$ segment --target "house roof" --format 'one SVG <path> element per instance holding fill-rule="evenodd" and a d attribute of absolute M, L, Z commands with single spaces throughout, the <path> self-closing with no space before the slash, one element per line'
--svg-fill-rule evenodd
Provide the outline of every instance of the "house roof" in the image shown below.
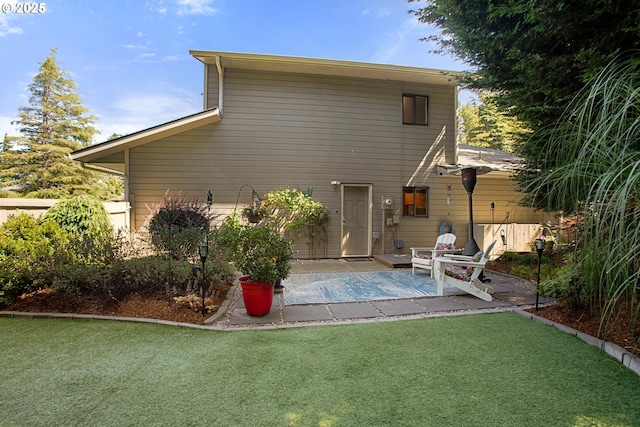
<path fill-rule="evenodd" d="M 438 165 L 438 171 L 440 175 L 449 174 L 455 174 L 466 167 L 473 167 L 477 168 L 484 173 L 491 172 L 503 175 L 513 173 L 522 162 L 522 158 L 506 152 L 489 148 L 473 146 L 465 144 L 458 144 L 458 161 L 456 165 Z"/>
<path fill-rule="evenodd" d="M 223 68 L 227 68 L 279 72 L 310 74 L 362 78 L 370 79 L 456 86 L 455 76 L 461 76 L 462 72 L 404 66 L 326 59 L 259 54 L 240 53 L 194 50 L 189 50 L 192 56 L 205 64 L 219 65 Z"/>
<path fill-rule="evenodd" d="M 175 120 L 146 129 L 127 135 L 101 143 L 73 152 L 69 155 L 72 160 L 76 160 L 85 163 L 91 163 L 95 165 L 120 172 L 124 172 L 124 150 L 145 144 L 163 138 L 193 129 L 211 123 L 219 122 L 221 118 L 217 108 L 213 108 Z"/>

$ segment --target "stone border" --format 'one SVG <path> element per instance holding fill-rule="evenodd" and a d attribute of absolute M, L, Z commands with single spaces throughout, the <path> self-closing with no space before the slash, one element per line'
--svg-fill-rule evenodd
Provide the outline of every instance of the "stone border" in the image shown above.
<path fill-rule="evenodd" d="M 211 325 L 217 322 L 225 316 L 233 299 L 238 288 L 238 281 L 234 279 L 234 283 L 227 292 L 225 299 L 215 313 L 204 321 L 204 325 L 212 326 Z"/>
<path fill-rule="evenodd" d="M 562 324 L 558 323 L 552 321 L 521 309 L 515 309 L 514 312 L 537 322 L 554 327 L 564 332 L 577 337 L 586 343 L 597 347 L 618 361 L 624 366 L 629 369 L 640 377 L 640 358 L 619 346 L 615 344 L 608 342 L 602 340 L 581 332 Z"/>

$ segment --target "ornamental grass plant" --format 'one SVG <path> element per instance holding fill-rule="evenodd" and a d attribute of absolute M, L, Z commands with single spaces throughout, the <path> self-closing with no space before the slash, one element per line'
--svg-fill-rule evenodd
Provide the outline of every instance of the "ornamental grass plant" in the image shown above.
<path fill-rule="evenodd" d="M 630 314 L 632 331 L 640 320 L 640 304 L 638 290 L 640 279 L 640 69 L 639 52 L 633 52 L 618 58 L 598 74 L 575 98 L 560 121 L 550 130 L 547 147 L 530 159 L 528 168 L 535 177 L 525 189 L 533 200 L 542 201 L 548 210 L 576 214 L 583 218 L 584 224 L 578 239 L 578 251 L 562 277 L 566 279 L 566 283 L 557 287 L 563 287 L 573 302 L 588 306 L 592 313 L 602 312 L 602 326 L 606 325 L 623 310 Z"/>

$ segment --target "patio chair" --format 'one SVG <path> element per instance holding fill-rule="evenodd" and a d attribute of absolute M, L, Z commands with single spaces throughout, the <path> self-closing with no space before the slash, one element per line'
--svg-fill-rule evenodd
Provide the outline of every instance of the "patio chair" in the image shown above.
<path fill-rule="evenodd" d="M 446 253 L 451 253 L 456 251 L 455 247 L 456 235 L 451 233 L 445 233 L 438 236 L 434 247 L 414 247 L 410 248 L 412 252 L 411 260 L 412 264 L 412 274 L 416 274 L 416 269 L 426 269 L 431 270 L 431 277 L 434 278 L 432 260 L 437 257 L 444 255 Z"/>
<path fill-rule="evenodd" d="M 490 253 L 497 241 L 493 241 L 486 252 L 480 251 L 472 257 L 457 255 L 444 255 L 433 260 L 435 265 L 434 271 L 435 279 L 438 285 L 438 295 L 443 296 L 448 288 L 456 288 L 486 301 L 492 301 L 493 288 L 481 282 L 480 277 L 489 258 Z"/>

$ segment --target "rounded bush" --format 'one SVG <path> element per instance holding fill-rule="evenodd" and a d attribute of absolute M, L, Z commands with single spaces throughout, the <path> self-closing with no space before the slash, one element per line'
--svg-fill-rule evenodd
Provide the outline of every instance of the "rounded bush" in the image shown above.
<path fill-rule="evenodd" d="M 193 199 L 184 199 L 180 197 L 173 197 L 166 195 L 164 199 L 156 206 L 148 219 L 148 229 L 154 245 L 161 251 L 165 251 L 175 259 L 183 259 L 196 258 L 198 246 L 202 242 L 209 231 L 210 215 L 206 206 Z"/>
<path fill-rule="evenodd" d="M 67 199 L 63 199 L 50 208 L 44 217 L 53 219 L 62 229 L 76 236 L 83 236 L 92 239 L 98 239 L 102 240 L 106 237 L 110 237 L 113 229 L 110 220 L 109 214 L 99 200 L 87 195 L 82 195 Z"/>
<path fill-rule="evenodd" d="M 60 265 L 65 264 L 68 260 L 68 236 L 52 219 L 37 219 L 25 213 L 13 215 L 0 227 L 0 304 L 9 304 L 16 296 L 50 286 Z"/>
<path fill-rule="evenodd" d="M 82 195 L 59 201 L 46 212 L 45 218 L 54 220 L 60 228 L 75 238 L 75 250 L 79 256 L 89 259 L 102 258 L 108 255 L 107 251 L 113 235 L 113 230 L 108 213 L 101 202 L 92 196 Z"/>

